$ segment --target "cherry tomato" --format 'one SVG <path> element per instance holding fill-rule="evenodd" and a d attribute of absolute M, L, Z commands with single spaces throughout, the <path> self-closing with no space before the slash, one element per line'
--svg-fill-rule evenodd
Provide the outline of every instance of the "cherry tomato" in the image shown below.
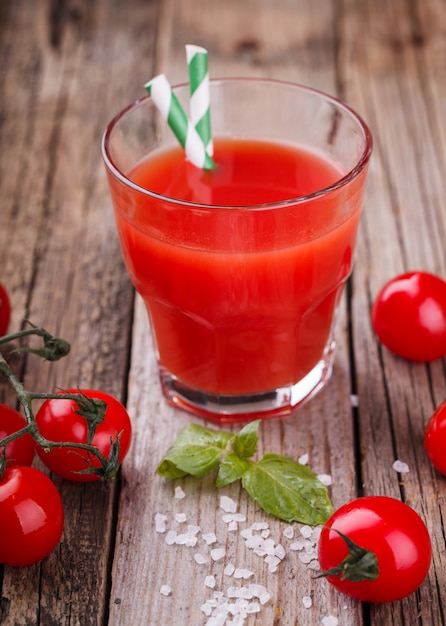
<path fill-rule="evenodd" d="M 80 409 L 74 400 L 64 399 L 49 399 L 44 402 L 36 415 L 36 422 L 41 434 L 48 440 L 81 443 L 87 443 L 87 420 L 75 412 Z M 111 440 L 115 440 L 120 433 L 120 445 L 119 464 L 123 461 L 130 447 L 132 432 L 130 417 L 122 404 L 109 394 L 94 390 L 80 390 L 72 389 L 67 392 L 73 394 L 81 393 L 90 398 L 96 398 L 107 403 L 104 421 L 97 426 L 91 443 L 100 450 L 104 457 L 108 459 L 111 447 Z M 51 471 L 65 479 L 82 482 L 98 480 L 98 476 L 94 474 L 79 473 L 88 468 L 90 464 L 84 460 L 88 458 L 94 467 L 100 467 L 99 459 L 80 449 L 69 448 L 54 448 L 50 451 L 46 452 L 38 446 L 37 453 L 44 463 Z"/>
<path fill-rule="evenodd" d="M 341 574 L 327 576 L 327 580 L 339 591 L 358 600 L 381 603 L 395 601 L 403 598 L 415 591 L 424 580 L 428 572 L 431 560 L 431 544 L 429 535 L 424 523 L 416 512 L 406 504 L 396 499 L 384 496 L 370 496 L 356 499 L 340 507 L 331 517 L 322 531 L 319 542 L 319 560 L 322 570 L 328 572 L 339 565 L 348 555 L 347 544 L 339 532 L 362 548 L 373 553 L 377 558 L 378 572 L 376 579 L 355 581 L 349 580 Z"/>
<path fill-rule="evenodd" d="M 372 325 L 376 334 L 381 342 L 390 350 L 401 357 L 415 361 L 426 362 L 440 358 L 446 355 L 446 282 L 437 276 L 426 272 L 417 271 L 403 274 L 392 279 L 381 289 L 374 303 L 372 310 Z"/>
<path fill-rule="evenodd" d="M 46 557 L 57 545 L 62 535 L 64 519 L 63 505 L 58 491 L 50 478 L 38 470 L 30 467 L 7 467 L 0 481 L 0 563 L 5 565 L 20 566 L 36 563 Z"/>
<path fill-rule="evenodd" d="M 427 425 L 425 430 L 424 445 L 429 458 L 436 469 L 446 476 L 446 401 L 444 401 L 436 410 L 431 417 Z"/>
<path fill-rule="evenodd" d="M 8 461 L 8 467 L 15 465 L 26 466 L 31 466 L 34 457 L 35 443 L 31 435 L 25 434 L 6 445 L 6 457 Z M 0 441 L 9 435 L 14 433 L 20 430 L 26 426 L 26 419 L 17 411 L 8 406 L 0 404 Z"/>
<path fill-rule="evenodd" d="M 10 301 L 6 290 L 4 286 L 0 283 L 0 336 L 4 336 L 7 332 L 10 320 L 11 309 L 10 305 Z"/>

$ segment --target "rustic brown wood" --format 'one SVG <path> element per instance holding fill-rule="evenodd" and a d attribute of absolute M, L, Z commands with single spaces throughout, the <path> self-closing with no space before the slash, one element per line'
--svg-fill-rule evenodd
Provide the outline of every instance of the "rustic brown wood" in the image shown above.
<path fill-rule="evenodd" d="M 62 544 L 41 564 L 26 568 L 3 568 L 1 580 L 0 622 L 9 626 L 32 624 L 191 626 L 207 623 L 200 607 L 213 591 L 203 585 L 206 574 L 216 575 L 216 589 L 226 591 L 232 580 L 222 572 L 228 562 L 255 570 L 255 581 L 268 587 L 272 599 L 246 624 L 315 625 L 331 614 L 343 626 L 420 624 L 438 626 L 445 623 L 444 523 L 446 482 L 430 465 L 423 450 L 423 429 L 434 408 L 445 398 L 445 360 L 426 365 L 409 364 L 393 356 L 376 342 L 370 324 L 370 307 L 382 283 L 403 270 L 424 269 L 446 276 L 446 220 L 443 204 L 446 163 L 446 6 L 442 0 L 335 0 L 207 0 L 47 1 L 7 0 L 0 4 L 0 279 L 12 295 L 14 330 L 28 318 L 72 342 L 71 355 L 57 364 L 43 364 L 33 358 L 15 358 L 14 367 L 28 388 L 42 390 L 79 385 L 105 389 L 126 402 L 134 424 L 134 442 L 119 479 L 111 484 L 81 486 L 57 480 L 67 513 Z M 335 507 L 359 494 L 385 494 L 404 499 L 424 517 L 432 537 L 434 555 L 428 579 L 414 595 L 393 605 L 364 606 L 336 593 L 290 551 L 275 574 L 245 547 L 239 533 L 227 532 L 219 505 L 220 494 L 232 496 L 249 521 L 267 520 L 274 539 L 290 546 L 282 534 L 287 525 L 264 515 L 235 484 L 217 493 L 211 477 L 168 482 L 154 476 L 155 466 L 177 431 L 192 418 L 166 404 L 160 392 L 144 306 L 134 295 L 122 262 L 100 153 L 100 137 L 107 121 L 126 104 L 143 94 L 142 84 L 161 70 L 174 82 L 186 80 L 184 44 L 193 42 L 208 48 L 212 75 L 267 76 L 304 83 L 339 96 L 361 113 L 373 130 L 375 145 L 353 276 L 343 302 L 334 375 L 328 386 L 293 418 L 262 424 L 260 452 L 272 451 L 298 457 L 307 452 L 312 469 L 332 476 L 331 496 Z M 155 529 L 154 514 L 167 514 L 169 528 L 198 523 L 204 532 L 217 532 L 218 546 L 227 549 L 224 561 L 197 564 L 194 553 L 209 554 L 210 546 L 169 546 Z M 7 384 L 0 381 L 0 401 L 15 405 L 15 399 Z M 409 464 L 409 474 L 397 474 L 391 467 L 396 458 Z M 182 486 L 187 498 L 174 499 L 174 486 Z M 172 518 L 179 511 L 188 517 L 183 525 Z M 165 583 L 173 589 L 168 597 L 159 592 Z M 312 596 L 313 607 L 306 609 L 302 597 Z M 351 406 L 350 395 L 358 395 L 358 408 Z"/>

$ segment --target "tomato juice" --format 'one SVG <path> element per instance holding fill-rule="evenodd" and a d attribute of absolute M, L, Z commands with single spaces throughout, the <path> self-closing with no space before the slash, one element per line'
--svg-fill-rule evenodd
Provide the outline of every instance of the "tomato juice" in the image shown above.
<path fill-rule="evenodd" d="M 214 142 L 216 169 L 211 171 L 199 170 L 187 161 L 181 148 L 176 146 L 151 153 L 125 174 L 131 182 L 125 189 L 111 174 L 109 179 L 123 254 L 132 281 L 145 302 L 154 334 L 160 366 L 185 385 L 202 392 L 220 396 L 236 396 L 261 393 L 294 385 L 315 368 L 333 347 L 333 324 L 342 289 L 350 272 L 357 229 L 361 210 L 365 170 L 347 184 L 338 183 L 346 173 L 333 161 L 301 145 L 248 139 L 216 138 Z"/>

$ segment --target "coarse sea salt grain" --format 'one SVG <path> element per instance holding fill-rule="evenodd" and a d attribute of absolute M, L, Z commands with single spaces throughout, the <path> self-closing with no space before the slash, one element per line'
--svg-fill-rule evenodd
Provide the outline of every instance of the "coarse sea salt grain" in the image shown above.
<path fill-rule="evenodd" d="M 206 533 L 202 534 L 202 538 L 207 545 L 210 545 L 216 542 L 217 540 L 215 533 L 211 532 L 210 533 Z"/>
<path fill-rule="evenodd" d="M 165 543 L 169 545 L 173 545 L 175 543 L 177 536 L 177 532 L 173 530 L 169 530 L 166 535 L 165 538 Z"/>
<path fill-rule="evenodd" d="M 174 497 L 177 499 L 182 499 L 186 497 L 186 495 L 183 489 L 179 486 L 177 486 L 176 488 L 175 486 Z"/>
<path fill-rule="evenodd" d="M 310 596 L 304 596 L 302 599 L 302 603 L 305 608 L 310 608 L 312 605 L 312 600 Z"/>
<path fill-rule="evenodd" d="M 224 570 L 224 574 L 227 576 L 232 576 L 235 570 L 235 565 L 232 563 L 228 563 L 225 568 Z"/>
<path fill-rule="evenodd" d="M 322 619 L 322 625 L 325 626 L 338 626 L 339 622 L 338 618 L 330 615 L 331 616 L 327 616 Z"/>
<path fill-rule="evenodd" d="M 307 465 L 309 460 L 309 456 L 308 453 L 305 453 L 298 458 L 298 463 L 302 465 Z"/>
<path fill-rule="evenodd" d="M 171 595 L 172 591 L 170 586 L 168 585 L 163 585 L 160 587 L 160 591 L 161 595 L 167 596 Z"/>
<path fill-rule="evenodd" d="M 214 589 L 216 583 L 215 578 L 215 577 L 211 575 L 207 575 L 209 576 L 206 576 L 204 583 L 206 587 Z"/>
<path fill-rule="evenodd" d="M 210 555 L 211 553 L 211 557 L 214 561 L 218 561 L 222 559 L 225 555 L 225 550 L 222 548 L 217 548 L 212 550 L 211 549 Z"/>
<path fill-rule="evenodd" d="M 393 463 L 392 467 L 396 472 L 403 473 L 409 473 L 409 468 L 408 464 L 399 460 L 397 460 Z"/>
<path fill-rule="evenodd" d="M 294 527 L 292 526 L 288 526 L 284 528 L 283 532 L 283 536 L 288 539 L 293 539 L 294 537 Z"/>
<path fill-rule="evenodd" d="M 182 523 L 186 521 L 187 519 L 187 517 L 185 513 L 176 513 L 175 516 L 175 520 L 180 523 Z"/>
<path fill-rule="evenodd" d="M 155 531 L 159 533 L 163 533 L 166 532 L 166 528 L 167 516 L 159 513 L 158 512 L 155 516 Z"/>
<path fill-rule="evenodd" d="M 235 513 L 237 509 L 237 504 L 233 499 L 228 497 L 229 496 L 221 496 L 220 499 L 220 508 L 223 510 L 227 513 Z"/>
<path fill-rule="evenodd" d="M 248 569 L 240 568 L 236 568 L 233 574 L 234 578 L 237 579 L 248 579 L 254 575 L 254 572 Z"/>
<path fill-rule="evenodd" d="M 332 479 L 330 475 L 326 474 L 319 474 L 317 477 L 321 483 L 325 485 L 326 486 L 330 486 L 332 483 Z"/>
<path fill-rule="evenodd" d="M 196 553 L 194 556 L 194 559 L 197 564 L 203 564 L 208 563 L 208 561 L 207 557 L 206 557 L 200 553 Z"/>

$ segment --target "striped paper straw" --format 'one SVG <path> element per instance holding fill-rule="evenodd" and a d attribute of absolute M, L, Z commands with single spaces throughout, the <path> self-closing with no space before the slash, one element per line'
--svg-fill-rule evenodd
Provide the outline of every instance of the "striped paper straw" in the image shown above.
<path fill-rule="evenodd" d="M 213 145 L 211 132 L 210 111 L 209 72 L 208 71 L 208 53 L 206 49 L 195 45 L 186 45 L 186 54 L 189 72 L 190 88 L 190 114 L 191 120 L 206 147 L 207 152 L 211 157 L 213 154 Z"/>
<path fill-rule="evenodd" d="M 191 163 L 197 167 L 204 169 L 211 169 L 215 167 L 213 160 L 207 153 L 203 142 L 193 124 L 187 116 L 172 89 L 165 75 L 160 74 L 144 85 L 145 89 L 151 96 L 154 103 L 162 116 L 167 122 L 169 126 L 185 151 L 187 157 Z"/>

